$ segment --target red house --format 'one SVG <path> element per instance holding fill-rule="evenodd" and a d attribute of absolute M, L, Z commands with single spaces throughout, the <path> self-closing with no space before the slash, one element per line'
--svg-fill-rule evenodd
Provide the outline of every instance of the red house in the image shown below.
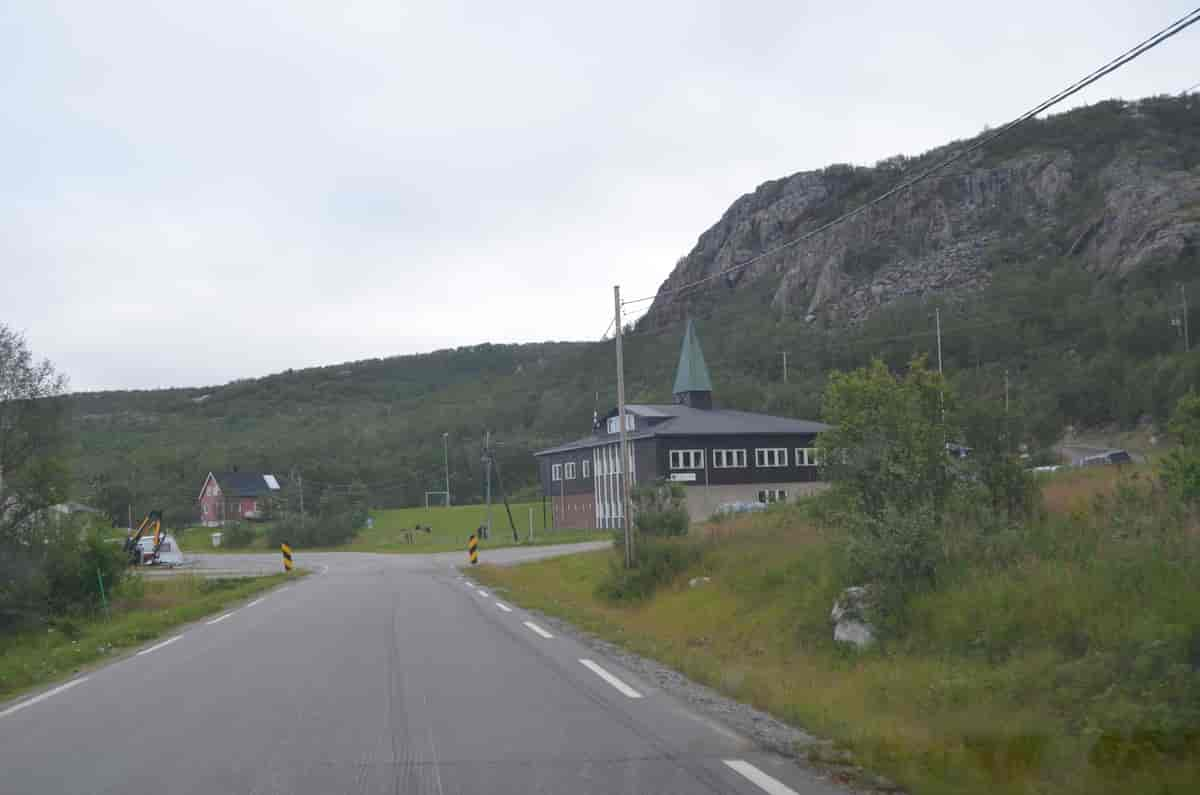
<path fill-rule="evenodd" d="M 265 518 L 270 497 L 280 489 L 279 481 L 271 473 L 235 471 L 229 472 L 211 472 L 207 475 L 198 499 L 200 507 L 200 521 L 203 526 L 212 527 L 222 526 L 227 522 L 245 519 L 254 520 Z"/>

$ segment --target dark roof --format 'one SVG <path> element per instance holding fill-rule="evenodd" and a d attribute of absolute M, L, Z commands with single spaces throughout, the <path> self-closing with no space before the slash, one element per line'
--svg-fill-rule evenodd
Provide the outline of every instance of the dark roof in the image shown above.
<path fill-rule="evenodd" d="M 781 417 L 757 413 L 721 409 L 705 410 L 675 404 L 633 404 L 626 406 L 626 411 L 640 418 L 662 420 L 648 427 L 640 427 L 627 437 L 631 440 L 660 437 L 746 435 L 817 434 L 831 427 L 819 422 Z M 570 443 L 539 451 L 535 455 L 540 456 L 609 444 L 619 437 L 615 434 L 595 434 Z"/>
<path fill-rule="evenodd" d="M 211 473 L 226 496 L 243 497 L 253 497 L 267 495 L 274 491 L 268 483 L 266 478 L 269 473 L 242 471 L 234 472 L 215 472 Z"/>

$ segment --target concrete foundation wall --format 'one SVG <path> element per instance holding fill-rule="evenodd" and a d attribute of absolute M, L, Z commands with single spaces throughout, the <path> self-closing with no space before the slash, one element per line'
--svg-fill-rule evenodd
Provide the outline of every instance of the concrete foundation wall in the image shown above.
<path fill-rule="evenodd" d="M 774 490 L 785 490 L 787 502 L 794 502 L 797 498 L 816 494 L 827 489 L 830 485 L 825 482 L 781 482 L 775 483 L 740 484 L 736 485 L 686 485 L 687 497 L 687 507 L 692 521 L 701 521 L 710 517 L 720 504 L 730 502 L 755 502 L 758 498 L 758 492 L 765 489 Z"/>

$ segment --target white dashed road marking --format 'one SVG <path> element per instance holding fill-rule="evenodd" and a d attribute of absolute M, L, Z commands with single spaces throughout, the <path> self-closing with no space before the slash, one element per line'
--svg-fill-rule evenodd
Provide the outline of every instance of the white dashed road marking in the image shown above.
<path fill-rule="evenodd" d="M 546 639 L 552 639 L 554 636 L 536 624 L 530 621 L 524 621 L 523 624 L 538 635 Z"/>
<path fill-rule="evenodd" d="M 496 606 L 503 611 L 509 613 L 513 612 L 511 608 L 504 604 L 500 602 L 495 602 Z"/>
<path fill-rule="evenodd" d="M 753 765 L 743 760 L 723 760 L 726 765 L 759 787 L 770 795 L 798 795 L 795 791 L 772 777 L 763 772 Z"/>
<path fill-rule="evenodd" d="M 163 648 L 179 640 L 184 636 L 178 635 L 167 640 L 142 650 L 136 653 L 135 656 L 140 656 L 145 655 Z"/>
<path fill-rule="evenodd" d="M 642 694 L 632 688 L 620 679 L 610 673 L 590 659 L 581 659 L 580 662 L 599 676 L 624 695 L 630 698 L 641 698 Z"/>
<path fill-rule="evenodd" d="M 2 711 L 0 711 L 0 718 L 5 717 L 24 708 L 40 702 L 86 681 L 89 677 L 85 676 L 71 681 Z"/>
<path fill-rule="evenodd" d="M 484 590 L 480 589 L 477 589 L 478 594 L 481 596 L 486 598 L 488 596 L 488 592 Z"/>
<path fill-rule="evenodd" d="M 229 612 L 216 618 L 206 622 L 207 625 L 213 625 L 219 623 L 232 615 L 234 611 Z"/>
<path fill-rule="evenodd" d="M 262 602 L 263 600 L 262 598 L 258 598 L 248 603 L 247 607 L 252 607 Z"/>

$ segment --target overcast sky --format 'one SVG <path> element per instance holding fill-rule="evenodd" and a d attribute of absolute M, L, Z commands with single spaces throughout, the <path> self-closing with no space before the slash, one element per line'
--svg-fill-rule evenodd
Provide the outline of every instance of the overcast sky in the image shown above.
<path fill-rule="evenodd" d="M 983 3 L 626 2 L 157 2 L 12 0 L 0 4 L 0 321 L 24 332 L 37 355 L 51 358 L 79 390 L 205 385 L 298 367 L 477 343 L 598 338 L 610 320 L 614 282 L 630 297 L 650 294 L 734 199 L 766 180 L 836 162 L 869 164 L 896 153 L 912 154 L 1004 122 L 1186 13 L 1192 1 L 1124 0 Z M 1082 93 L 1073 103 L 1179 92 L 1200 80 L 1200 25 Z"/>

